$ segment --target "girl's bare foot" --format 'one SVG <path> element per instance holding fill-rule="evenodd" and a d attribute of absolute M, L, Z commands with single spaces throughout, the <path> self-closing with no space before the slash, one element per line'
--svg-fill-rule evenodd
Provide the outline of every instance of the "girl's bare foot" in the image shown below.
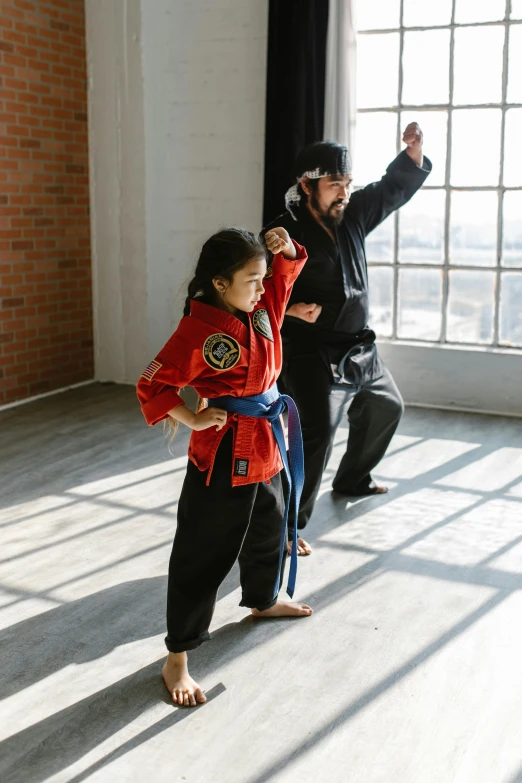
<path fill-rule="evenodd" d="M 308 605 L 296 602 L 282 601 L 278 601 L 275 605 L 268 609 L 261 612 L 253 607 L 251 611 L 253 616 L 261 618 L 292 616 L 309 616 L 314 612 Z"/>
<path fill-rule="evenodd" d="M 163 679 L 173 701 L 180 706 L 195 706 L 199 703 L 203 703 L 207 700 L 203 691 L 195 681 L 189 676 L 187 661 L 187 652 L 169 654 L 162 670 Z"/>
<path fill-rule="evenodd" d="M 297 542 L 297 550 L 298 556 L 305 556 L 310 555 L 313 551 L 311 547 L 304 539 L 298 537 Z M 291 555 L 293 542 L 289 540 L 288 545 L 288 554 Z"/>

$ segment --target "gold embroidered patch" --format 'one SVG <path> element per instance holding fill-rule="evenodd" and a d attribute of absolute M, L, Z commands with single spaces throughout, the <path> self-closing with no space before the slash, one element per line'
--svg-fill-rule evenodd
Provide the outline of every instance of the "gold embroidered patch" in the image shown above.
<path fill-rule="evenodd" d="M 273 342 L 274 340 L 271 324 L 266 309 L 261 308 L 254 312 L 252 318 L 253 329 L 266 338 Z"/>
<path fill-rule="evenodd" d="M 272 278 L 273 274 L 272 266 L 268 266 L 267 269 L 264 279 L 268 279 Z"/>
<path fill-rule="evenodd" d="M 236 365 L 240 358 L 240 346 L 236 340 L 225 334 L 218 333 L 210 336 L 206 339 L 203 348 L 203 357 L 206 363 L 214 369 L 222 371 L 230 369 Z"/>

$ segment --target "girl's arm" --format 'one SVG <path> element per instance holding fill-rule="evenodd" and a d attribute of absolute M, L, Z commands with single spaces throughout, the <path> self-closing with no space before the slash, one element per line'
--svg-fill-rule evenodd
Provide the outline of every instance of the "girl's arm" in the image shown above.
<path fill-rule="evenodd" d="M 268 248 L 274 255 L 264 283 L 266 292 L 267 300 L 271 300 L 272 310 L 277 326 L 281 326 L 285 313 L 286 306 L 290 297 L 293 285 L 307 259 L 306 249 L 290 238 L 288 232 L 281 226 L 268 231 L 264 237 Z"/>
<path fill-rule="evenodd" d="M 213 407 L 206 408 L 198 413 L 194 413 L 184 403 L 169 411 L 168 414 L 171 418 L 184 424 L 194 430 L 199 431 L 215 426 L 217 431 L 220 431 L 226 423 L 227 419 L 227 412 L 221 409 Z"/>
<path fill-rule="evenodd" d="M 143 372 L 137 384 L 137 394 L 145 419 L 149 425 L 154 425 L 161 421 L 171 419 L 182 422 L 194 430 L 200 431 L 215 426 L 217 431 L 221 430 L 227 421 L 227 415 L 225 411 L 214 407 L 205 409 L 196 414 L 187 407 L 179 394 L 180 389 L 190 385 L 197 376 L 198 372 L 197 364 L 201 355 L 200 347 L 190 340 L 191 330 L 181 326 L 158 355 Z"/>

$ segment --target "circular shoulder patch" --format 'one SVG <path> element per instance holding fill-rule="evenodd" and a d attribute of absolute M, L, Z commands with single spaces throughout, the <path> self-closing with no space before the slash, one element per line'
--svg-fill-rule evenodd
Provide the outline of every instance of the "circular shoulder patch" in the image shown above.
<path fill-rule="evenodd" d="M 272 278 L 273 274 L 272 266 L 271 265 L 267 267 L 267 270 L 264 279 L 268 279 Z"/>
<path fill-rule="evenodd" d="M 270 321 L 266 309 L 261 308 L 254 312 L 252 318 L 253 329 L 266 338 L 273 342 L 274 340 Z"/>
<path fill-rule="evenodd" d="M 236 365 L 240 358 L 240 347 L 237 341 L 226 334 L 217 333 L 208 337 L 205 342 L 203 348 L 203 357 L 206 363 L 214 369 L 222 371 L 230 369 Z"/>

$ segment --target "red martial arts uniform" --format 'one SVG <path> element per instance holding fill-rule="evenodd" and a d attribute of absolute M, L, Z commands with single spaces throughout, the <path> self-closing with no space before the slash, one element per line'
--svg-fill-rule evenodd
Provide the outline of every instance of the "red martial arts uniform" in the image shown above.
<path fill-rule="evenodd" d="M 273 386 L 281 372 L 282 352 L 280 329 L 293 284 L 306 260 L 305 249 L 296 243 L 297 261 L 291 261 L 278 254 L 273 259 L 270 277 L 264 281 L 265 292 L 255 310 L 249 314 L 249 327 L 227 312 L 195 300 L 191 301 L 191 315 L 182 319 L 176 331 L 141 377 L 137 386 L 138 397 L 147 423 L 153 425 L 167 417 L 169 411 L 184 403 L 177 392 L 182 388 L 191 384 L 202 398 L 213 398 L 227 395 L 240 397 L 261 394 Z M 206 484 L 210 483 L 214 459 L 221 440 L 230 427 L 234 432 L 234 449 L 231 469 L 233 486 L 268 480 L 282 469 L 281 458 L 268 421 L 231 414 L 224 428 L 217 433 L 215 427 L 192 433 L 189 450 L 189 458 L 202 471 L 208 471 Z"/>
<path fill-rule="evenodd" d="M 285 504 L 281 473 L 282 463 L 270 422 L 266 419 L 229 413 L 225 427 L 217 433 L 215 426 L 191 434 L 187 472 L 178 504 L 178 522 L 169 568 L 166 646 L 171 653 L 194 649 L 207 639 L 218 588 L 238 558 L 242 590 L 241 605 L 266 610 L 276 602 L 282 568 L 280 546 Z M 293 284 L 307 259 L 304 248 L 296 243 L 297 260 L 287 260 L 280 254 L 275 255 L 264 283 L 265 291 L 254 311 L 248 314 L 248 326 L 231 314 L 196 300 L 191 301 L 191 314 L 181 320 L 177 330 L 142 375 L 137 386 L 138 397 L 147 423 L 153 425 L 167 418 L 168 412 L 183 403 L 178 390 L 190 384 L 202 398 L 251 397 L 268 391 L 275 383 L 281 370 L 282 354 L 280 328 Z"/>

